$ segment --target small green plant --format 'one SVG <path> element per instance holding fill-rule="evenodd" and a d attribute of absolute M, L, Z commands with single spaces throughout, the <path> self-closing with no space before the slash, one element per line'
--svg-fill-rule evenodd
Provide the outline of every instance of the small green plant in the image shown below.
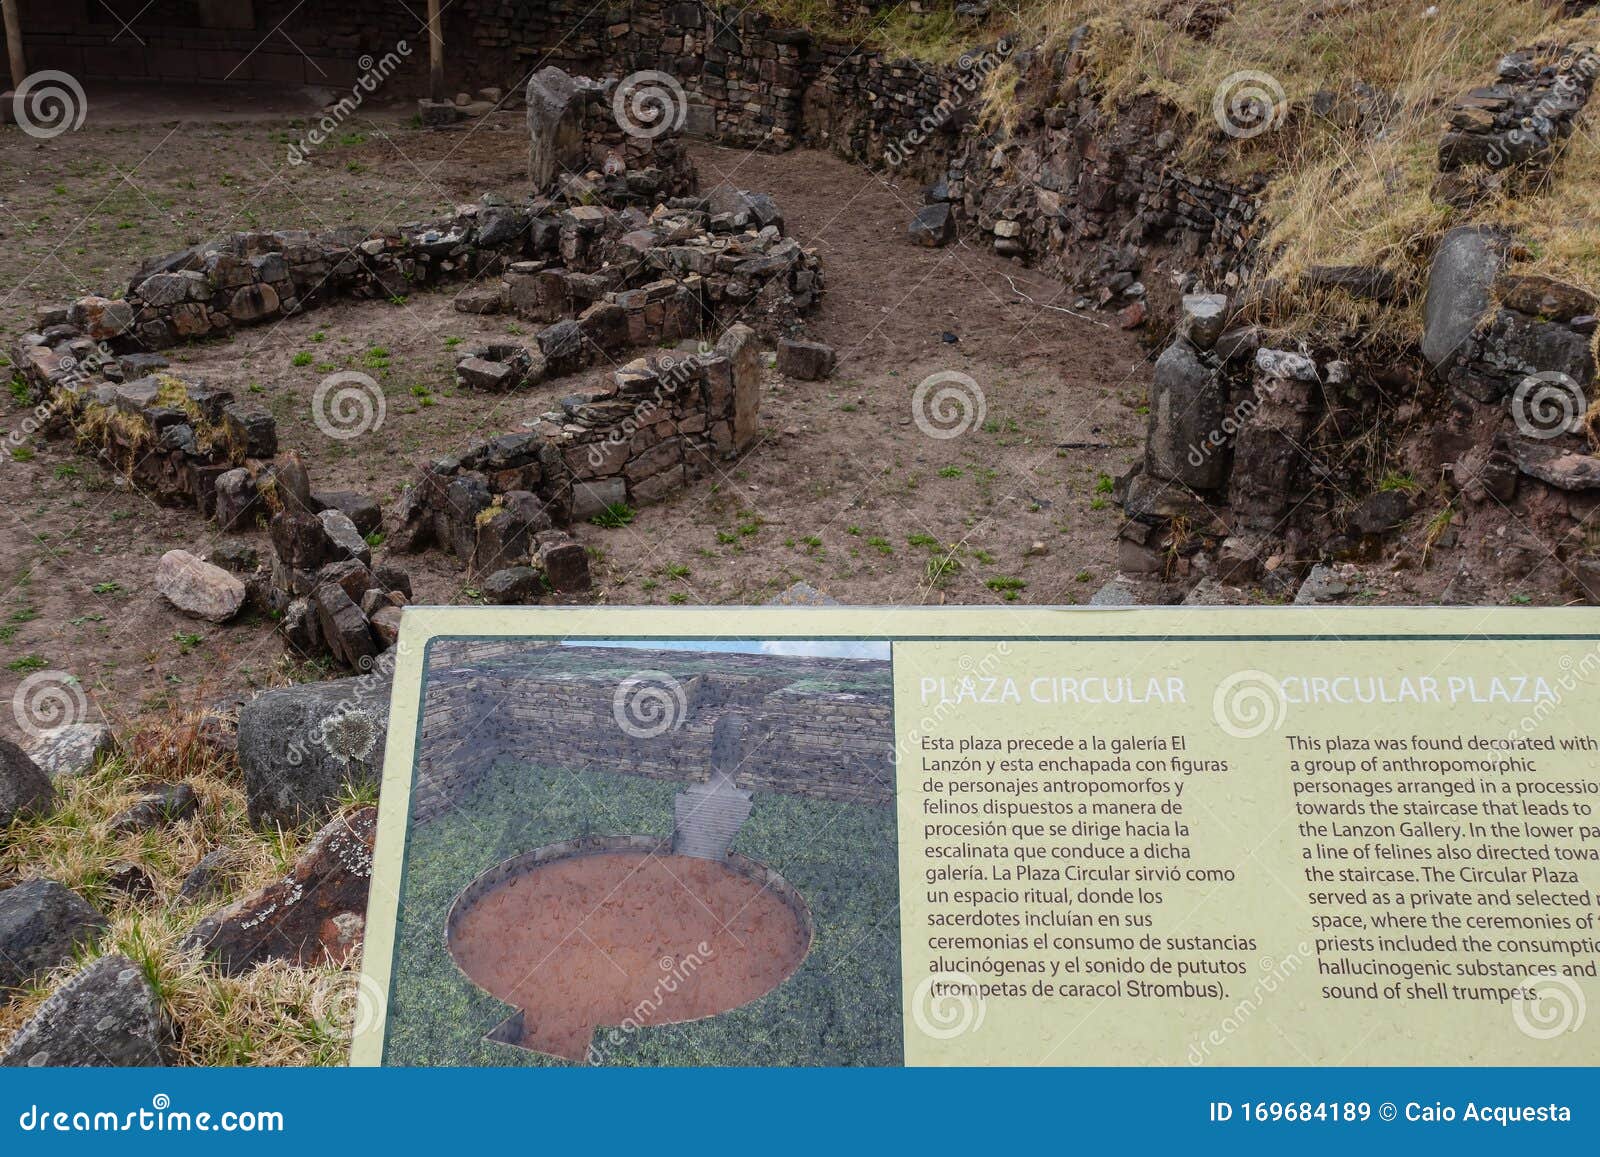
<path fill-rule="evenodd" d="M 592 524 L 603 528 L 614 529 L 624 527 L 632 523 L 636 515 L 636 510 L 626 503 L 615 503 L 608 505 L 590 519 Z"/>
<path fill-rule="evenodd" d="M 36 455 L 32 448 L 27 446 L 15 446 L 10 452 L 11 458 L 15 461 L 23 463 L 33 461 Z"/>
<path fill-rule="evenodd" d="M 1027 585 L 1025 581 L 1018 578 L 1007 576 L 998 576 L 987 580 L 986 585 L 990 590 L 1000 594 L 1005 601 L 1016 601 L 1019 596 L 1019 592 L 1025 589 Z"/>
<path fill-rule="evenodd" d="M 906 540 L 909 546 L 922 547 L 938 550 L 941 546 L 939 540 L 934 536 L 921 532 L 908 535 Z"/>
<path fill-rule="evenodd" d="M 685 593 L 679 592 L 675 592 L 668 595 L 668 602 L 675 605 L 682 605 L 688 602 L 688 597 Z"/>
<path fill-rule="evenodd" d="M 364 541 L 371 547 L 375 549 L 380 548 L 386 540 L 386 533 L 381 530 L 375 530 L 364 535 Z"/>
<path fill-rule="evenodd" d="M 201 633 L 185 632 L 177 632 L 171 637 L 179 646 L 180 655 L 187 655 L 204 641 L 204 637 Z"/>
<path fill-rule="evenodd" d="M 668 577 L 676 579 L 681 579 L 689 577 L 691 573 L 690 569 L 686 564 L 680 563 L 673 563 L 667 565 L 664 569 L 664 574 Z"/>
<path fill-rule="evenodd" d="M 113 580 L 109 580 L 94 584 L 91 588 L 92 593 L 99 595 L 106 595 L 118 593 L 123 589 L 119 583 Z"/>
<path fill-rule="evenodd" d="M 1109 494 L 1113 493 L 1115 486 L 1113 478 L 1108 474 L 1104 472 L 1100 472 L 1097 476 L 1094 491 L 1097 494 Z"/>
<path fill-rule="evenodd" d="M 327 339 L 326 332 L 318 330 L 310 335 L 309 340 L 314 343 L 324 343 Z"/>
<path fill-rule="evenodd" d="M 17 673 L 26 673 L 40 670 L 49 666 L 48 661 L 38 655 L 30 654 L 11 661 L 6 666 L 6 670 Z"/>
<path fill-rule="evenodd" d="M 314 356 L 308 351 L 299 351 L 292 356 L 291 364 L 296 367 L 304 367 L 312 364 L 314 360 Z"/>
<path fill-rule="evenodd" d="M 866 539 L 866 544 L 885 556 L 894 554 L 894 548 L 887 538 L 880 536 L 873 536 Z"/>
<path fill-rule="evenodd" d="M 924 571 L 924 579 L 927 585 L 934 587 L 942 586 L 947 580 L 960 570 L 961 563 L 952 556 L 939 555 L 928 559 Z"/>
<path fill-rule="evenodd" d="M 1406 472 L 1397 472 L 1392 471 L 1382 476 L 1377 485 L 1378 492 L 1389 492 L 1412 493 L 1419 489 L 1419 485 L 1414 476 Z"/>

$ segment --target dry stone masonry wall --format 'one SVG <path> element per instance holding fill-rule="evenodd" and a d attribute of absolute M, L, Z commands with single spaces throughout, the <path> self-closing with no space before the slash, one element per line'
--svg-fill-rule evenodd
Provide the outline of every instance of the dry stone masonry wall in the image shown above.
<path fill-rule="evenodd" d="M 556 647 L 560 670 L 541 670 L 540 650 L 522 647 L 512 659 L 472 661 L 471 644 L 443 644 L 470 648 L 459 655 L 440 654 L 438 642 L 431 654 L 420 749 L 429 754 L 417 770 L 413 818 L 425 822 L 470 790 L 489 767 L 499 760 L 561 768 L 590 768 L 669 780 L 705 783 L 713 764 L 713 737 L 717 720 L 732 712 L 741 715 L 748 733 L 736 775 L 737 786 L 886 806 L 894 797 L 891 687 L 888 662 L 826 660 L 717 653 L 715 674 L 684 671 L 685 652 Z M 634 677 L 655 679 L 676 697 L 668 725 L 655 734 L 632 733 L 618 720 L 618 700 Z M 587 663 L 593 672 L 572 669 Z"/>
<path fill-rule="evenodd" d="M 1443 234 L 1433 255 L 1422 308 L 1421 383 L 1400 367 L 1359 367 L 1330 350 L 1265 349 L 1239 298 L 1220 294 L 1184 296 L 1176 338 L 1156 362 L 1145 457 L 1117 489 L 1128 519 L 1121 530 L 1119 560 L 1126 572 L 1172 578 L 1203 574 L 1228 586 L 1258 583 L 1285 595 L 1294 591 L 1315 560 L 1374 558 L 1386 538 L 1416 514 L 1411 478 L 1443 478 L 1453 517 L 1507 512 L 1490 548 L 1507 574 L 1525 574 L 1554 552 L 1582 596 L 1600 601 L 1600 561 L 1594 554 L 1592 526 L 1600 507 L 1600 467 L 1588 396 L 1595 382 L 1596 298 L 1577 286 L 1513 270 L 1517 239 L 1500 228 L 1465 224 Z M 1591 94 L 1600 59 L 1586 46 L 1537 46 L 1504 57 L 1495 84 L 1470 91 L 1451 105 L 1440 149 L 1436 199 L 1468 210 L 1493 188 L 1532 179 L 1549 166 Z M 1365 435 L 1375 428 L 1406 426 L 1434 413 L 1420 444 L 1398 448 L 1416 467 L 1396 485 L 1373 485 L 1382 448 Z M 1380 269 L 1315 268 L 1306 275 L 1312 286 L 1383 301 L 1396 290 Z M 1446 590 L 1451 599 L 1473 601 L 1475 588 L 1466 580 Z M 1432 541 L 1455 541 L 1448 522 Z"/>

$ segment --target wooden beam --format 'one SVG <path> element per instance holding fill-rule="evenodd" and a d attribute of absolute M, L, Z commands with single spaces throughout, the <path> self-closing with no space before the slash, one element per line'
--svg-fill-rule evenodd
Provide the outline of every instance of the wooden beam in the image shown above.
<path fill-rule="evenodd" d="M 441 102 L 447 99 L 444 89 L 444 40 L 441 11 L 442 5 L 441 0 L 428 0 L 429 56 L 430 63 L 429 92 L 430 99 L 436 102 Z"/>
<path fill-rule="evenodd" d="M 28 74 L 24 54 L 19 9 L 19 0 L 0 0 L 0 8 L 3 8 L 3 16 L 11 79 L 13 89 L 19 89 Z"/>

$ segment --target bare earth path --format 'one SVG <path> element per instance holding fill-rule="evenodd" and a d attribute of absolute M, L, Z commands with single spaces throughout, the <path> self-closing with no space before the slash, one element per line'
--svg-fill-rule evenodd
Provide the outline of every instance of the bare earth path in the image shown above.
<path fill-rule="evenodd" d="M 1148 366 L 1131 335 L 1021 300 L 1006 278 L 1036 302 L 1070 306 L 1072 295 L 1050 279 L 966 247 L 918 250 L 903 235 L 918 195 L 820 152 L 767 155 L 704 146 L 696 150 L 703 185 L 722 180 L 775 195 L 791 233 L 823 254 L 828 289 L 809 335 L 837 347 L 840 366 L 830 382 L 790 383 L 769 372 L 759 444 L 724 471 L 617 529 L 578 528 L 595 553 L 599 599 L 616 603 L 754 603 L 802 578 L 851 603 L 1081 602 L 1110 573 L 1117 516 L 1103 488 L 1139 454 Z M 381 112 L 295 169 L 283 164 L 284 121 L 90 127 L 47 143 L 0 131 L 0 328 L 8 340 L 28 324 L 34 306 L 90 292 L 119 292 L 137 259 L 229 229 L 389 224 L 430 216 L 487 191 L 521 195 L 523 136 L 513 114 L 465 133 L 422 133 Z M 76 679 L 96 711 L 114 718 L 170 709 L 286 676 L 270 623 L 243 619 L 221 628 L 179 616 L 152 589 L 155 559 L 173 547 L 205 553 L 219 537 L 191 511 L 158 508 L 59 441 L 34 435 L 0 467 L 0 705 L 29 676 Z M 393 304 L 346 303 L 171 354 L 180 371 L 253 395 L 278 415 L 282 445 L 305 454 L 318 487 L 362 489 L 390 505 L 421 462 L 517 425 L 548 407 L 555 389 L 493 399 L 457 391 L 449 375 L 456 345 L 482 337 L 528 335 L 515 319 L 461 315 L 441 293 Z M 310 421 L 310 394 L 331 368 L 363 368 L 381 381 L 389 403 L 384 427 L 354 442 L 334 442 Z M 913 392 L 931 374 L 951 374 L 963 395 L 982 394 L 983 422 L 953 411 L 958 437 L 933 437 L 913 418 Z M 473 578 L 431 554 L 394 560 L 412 571 L 418 602 L 473 601 Z M 7 395 L 0 426 L 17 431 L 27 413 Z M 0 710 L 0 733 L 16 732 L 12 712 Z"/>

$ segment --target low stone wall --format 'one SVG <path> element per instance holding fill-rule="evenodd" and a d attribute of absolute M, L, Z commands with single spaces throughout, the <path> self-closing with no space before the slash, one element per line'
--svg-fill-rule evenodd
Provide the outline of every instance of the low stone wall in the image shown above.
<path fill-rule="evenodd" d="M 448 808 L 450 800 L 470 790 L 486 769 L 503 759 L 555 767 L 586 767 L 682 782 L 706 782 L 712 766 L 712 741 L 717 719 L 732 709 L 744 715 L 753 735 L 736 775 L 739 787 L 887 806 L 894 796 L 892 701 L 887 662 L 848 661 L 853 678 L 881 681 L 880 691 L 839 691 L 807 688 L 807 676 L 823 679 L 837 671 L 840 661 L 718 654 L 717 672 L 678 678 L 674 723 L 655 735 L 630 734 L 619 724 L 617 701 L 624 679 L 614 674 L 541 673 L 537 655 L 525 657 L 512 672 L 490 666 L 453 667 L 432 656 L 423 721 L 423 740 L 413 798 L 415 820 L 424 821 Z M 597 666 L 634 668 L 649 673 L 681 670 L 684 653 L 592 650 Z"/>
<path fill-rule="evenodd" d="M 412 553 L 434 546 L 450 551 L 476 574 L 489 574 L 504 567 L 544 530 L 588 519 L 617 505 L 642 506 L 663 498 L 751 444 L 757 432 L 761 368 L 755 333 L 748 326 L 734 325 L 713 345 L 691 354 L 640 359 L 614 373 L 612 384 L 569 395 L 529 431 L 505 435 L 429 464 L 401 500 L 391 544 Z"/>
<path fill-rule="evenodd" d="M 91 340 L 83 328 L 60 321 L 39 333 L 24 335 L 12 349 L 12 363 L 27 384 L 46 429 L 66 429 L 83 451 L 99 458 L 160 502 L 194 505 L 206 518 L 215 513 L 217 478 L 250 459 L 271 457 L 277 450 L 276 428 L 271 414 L 262 407 L 240 402 L 227 390 L 186 382 L 170 372 L 164 359 L 141 354 L 118 357 L 105 343 Z M 93 333 L 95 323 L 76 310 L 70 314 Z"/>

